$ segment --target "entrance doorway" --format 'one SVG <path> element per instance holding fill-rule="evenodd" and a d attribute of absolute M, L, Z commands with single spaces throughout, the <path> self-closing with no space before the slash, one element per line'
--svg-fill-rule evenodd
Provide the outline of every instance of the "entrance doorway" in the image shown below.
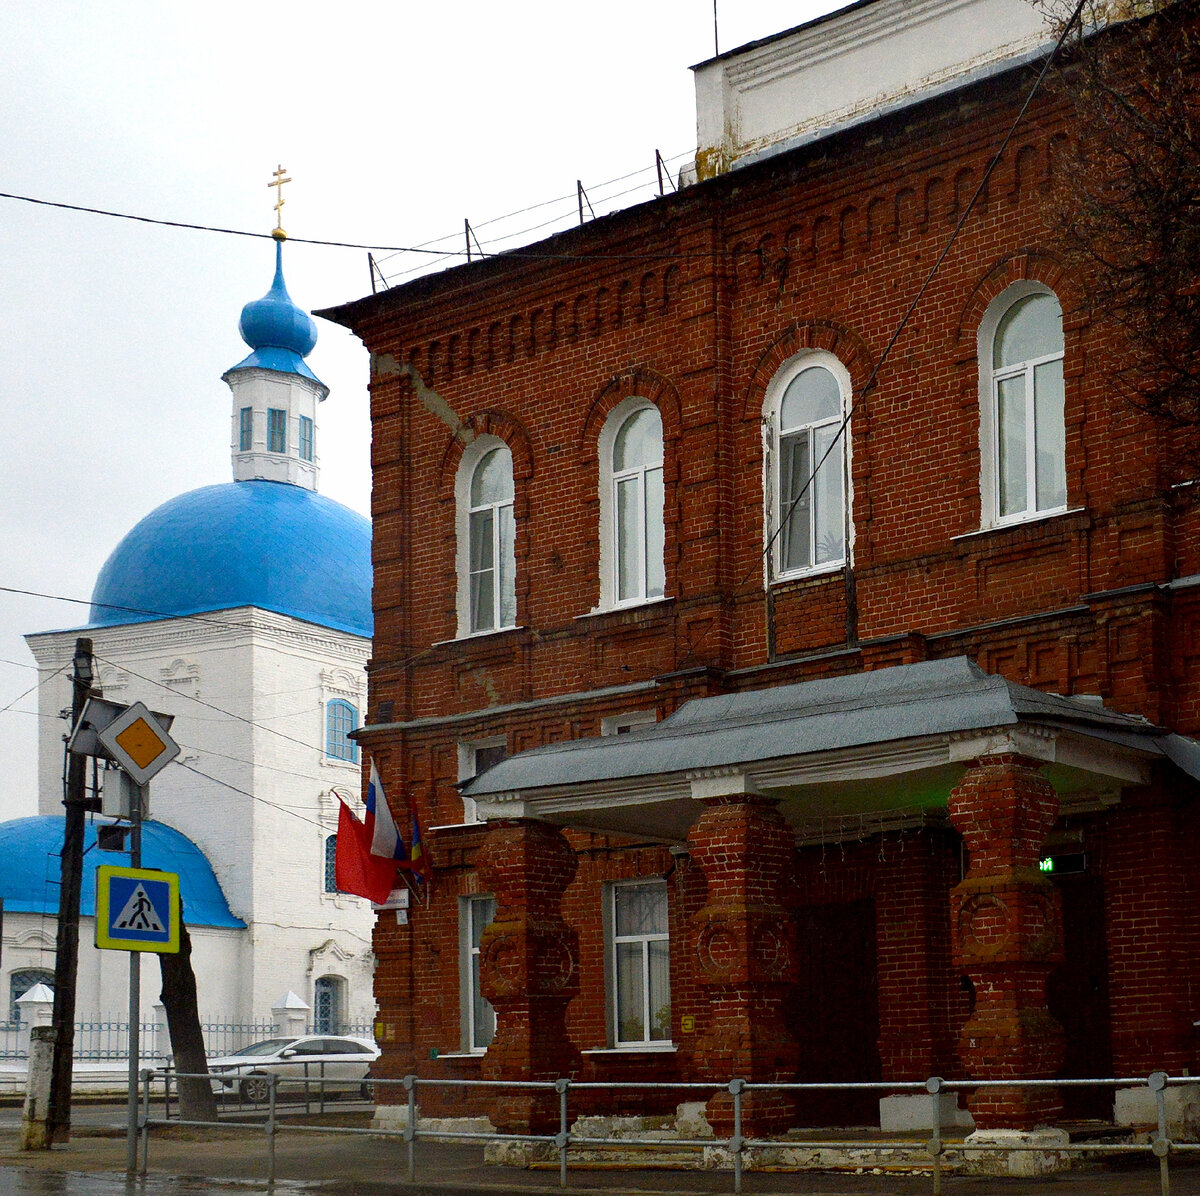
<path fill-rule="evenodd" d="M 1066 1050 L 1060 1078 L 1108 1077 L 1112 1075 L 1111 1031 L 1103 883 L 1100 876 L 1085 872 L 1054 877 L 1062 902 L 1065 961 L 1052 972 L 1047 983 L 1047 1004 L 1050 1011 L 1066 1032 Z M 1107 1088 L 1069 1087 L 1060 1090 L 1067 1118 L 1112 1121 L 1113 1091 Z"/>
<path fill-rule="evenodd" d="M 804 907 L 797 914 L 799 975 L 789 1025 L 800 1046 L 798 1082 L 879 1081 L 881 1071 L 877 1045 L 879 1031 L 875 901 L 869 899 Z M 800 1093 L 797 1102 L 798 1125 L 869 1125 L 878 1123 L 878 1092 Z"/>

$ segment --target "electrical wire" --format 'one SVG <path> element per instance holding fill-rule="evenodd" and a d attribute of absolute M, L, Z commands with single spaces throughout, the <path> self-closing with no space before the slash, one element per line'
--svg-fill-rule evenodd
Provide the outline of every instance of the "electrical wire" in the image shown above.
<path fill-rule="evenodd" d="M 1078 0 L 1077 6 L 1061 31 L 1015 118 L 981 176 L 980 181 L 945 244 L 873 366 L 868 377 L 849 408 L 825 451 L 773 530 L 755 564 L 735 587 L 735 592 L 741 590 L 759 572 L 795 509 L 815 482 L 821 468 L 844 436 L 854 414 L 874 388 L 880 371 L 950 252 L 1042 85 L 1046 76 L 1088 0 Z M 675 667 L 684 668 L 703 644 L 713 625 L 711 621 L 701 636 Z"/>
<path fill-rule="evenodd" d="M 68 666 L 65 664 L 52 673 L 40 679 L 33 685 L 0 708 L 0 713 L 6 713 L 19 701 L 38 690 L 55 677 L 62 673 Z M 19 713 L 35 713 L 23 711 Z"/>
<path fill-rule="evenodd" d="M 172 220 L 7 192 L 0 192 L 0 198 L 41 206 L 164 227 L 267 240 L 273 239 L 273 234 L 200 223 Z M 438 249 L 431 247 L 438 242 L 450 239 L 449 235 L 421 245 L 384 245 L 372 243 L 288 236 L 288 240 L 293 243 L 325 247 L 353 249 L 392 255 L 417 253 L 445 259 L 469 259 L 475 255 L 466 249 Z M 622 260 L 630 261 L 704 259 L 727 256 L 731 251 L 633 254 L 553 253 L 519 250 L 505 251 L 505 256 L 549 261 Z M 561 202 L 553 199 L 547 203 Z"/>

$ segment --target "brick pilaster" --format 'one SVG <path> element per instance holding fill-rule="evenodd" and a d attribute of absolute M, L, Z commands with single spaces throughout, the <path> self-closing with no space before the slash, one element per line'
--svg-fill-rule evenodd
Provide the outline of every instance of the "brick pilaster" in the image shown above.
<path fill-rule="evenodd" d="M 706 1031 L 695 1045 L 694 1065 L 697 1078 L 726 1081 L 734 1077 L 757 1082 L 790 1081 L 795 1077 L 799 1049 L 785 1027 L 781 1011 L 796 972 L 794 929 L 782 904 L 780 888 L 794 855 L 794 835 L 772 800 L 744 795 L 706 798 L 706 808 L 689 834 L 692 857 L 702 870 L 707 886 L 706 903 L 694 918 L 694 951 L 701 985 L 709 992 L 710 1015 Z M 792 1102 L 782 1095 L 747 1093 L 743 1099 L 743 1134 L 779 1133 L 792 1123 Z M 732 1097 L 721 1093 L 708 1102 L 708 1116 L 719 1136 L 731 1132 Z"/>
<path fill-rule="evenodd" d="M 551 1080 L 577 1072 L 579 1053 L 568 1037 L 565 1022 L 566 1008 L 579 989 L 577 935 L 563 919 L 560 901 L 578 866 L 574 853 L 558 828 L 536 821 L 516 820 L 491 823 L 476 860 L 481 884 L 496 896 L 496 914 L 481 941 L 481 989 L 496 1010 L 496 1034 L 482 1061 L 481 1078 L 510 1080 Z M 492 1119 L 497 1128 L 541 1132 L 558 1128 L 558 1098 L 552 1091 L 500 1090 L 491 1098 Z"/>
<path fill-rule="evenodd" d="M 1033 761 L 1012 752 L 975 760 L 949 798 L 950 820 L 963 835 L 969 855 L 969 872 L 951 894 L 952 938 L 955 964 L 967 972 L 975 988 L 975 1007 L 960 1038 L 960 1055 L 972 1078 L 992 1080 L 1053 1078 L 1063 1058 L 1063 1032 L 1047 1010 L 1045 991 L 1049 972 L 1062 958 L 1061 910 L 1058 892 L 1037 866 L 1045 838 L 1057 818 L 1058 798 Z M 1000 1087 L 980 1089 L 970 1103 L 978 1128 L 1026 1128 L 1053 1120 L 1062 1110 L 1057 1090 Z"/>

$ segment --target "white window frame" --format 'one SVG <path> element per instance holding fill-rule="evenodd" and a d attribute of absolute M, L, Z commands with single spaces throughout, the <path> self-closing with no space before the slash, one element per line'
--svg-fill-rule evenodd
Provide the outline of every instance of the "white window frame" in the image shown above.
<path fill-rule="evenodd" d="M 852 383 L 846 366 L 833 354 L 818 349 L 798 354 L 784 363 L 770 383 L 764 403 L 763 437 L 764 441 L 764 528 L 769 550 L 764 556 L 767 584 L 842 570 L 853 553 L 853 495 L 850 480 L 850 430 L 848 424 L 838 437 L 839 450 L 831 454 L 824 468 L 839 470 L 841 475 L 843 534 L 843 553 L 838 558 L 788 569 L 781 564 L 784 512 L 781 502 L 781 437 L 808 429 L 811 461 L 816 461 L 813 445 L 813 431 L 830 426 L 836 430 L 845 419 L 852 392 Z M 826 368 L 838 384 L 841 402 L 838 415 L 784 432 L 780 427 L 782 405 L 788 386 L 801 372 L 814 367 Z M 807 508 L 814 526 L 809 542 L 815 548 L 816 502 L 810 499 Z M 815 500 L 814 486 L 807 491 Z"/>
<path fill-rule="evenodd" d="M 666 594 L 665 558 L 663 594 L 648 594 L 648 556 L 650 539 L 646 503 L 646 482 L 649 474 L 656 471 L 662 476 L 663 466 L 636 467 L 618 472 L 613 468 L 613 457 L 618 433 L 626 421 L 642 410 L 655 410 L 658 414 L 665 461 L 665 440 L 662 436 L 662 416 L 656 405 L 644 397 L 632 396 L 619 403 L 609 414 L 601 430 L 597 446 L 599 466 L 600 603 L 596 610 L 624 608 L 663 600 Z M 619 565 L 620 561 L 619 540 L 621 529 L 616 495 L 619 482 L 631 478 L 637 480 L 638 512 L 641 540 L 641 555 L 638 564 L 638 588 L 636 594 L 620 598 Z M 659 539 L 665 541 L 665 528 L 659 528 Z"/>
<path fill-rule="evenodd" d="M 469 780 L 478 774 L 477 756 L 480 751 L 503 746 L 507 752 L 508 742 L 507 735 L 495 735 L 471 741 L 462 741 L 457 745 L 458 763 L 458 779 L 460 783 Z M 463 825 L 469 825 L 478 823 L 477 804 L 475 799 L 463 796 Z"/>
<path fill-rule="evenodd" d="M 606 736 L 623 734 L 638 729 L 656 724 L 658 720 L 657 710 L 628 711 L 617 715 L 606 716 L 601 719 L 601 735 Z"/>
<path fill-rule="evenodd" d="M 605 893 L 604 923 L 609 1023 L 609 1042 L 616 1048 L 666 1048 L 674 1045 L 670 1033 L 671 1019 L 668 1015 L 667 1037 L 650 1038 L 652 1028 L 649 949 L 650 942 L 666 942 L 668 946 L 667 1002 L 670 1003 L 670 932 L 617 936 L 616 897 L 621 890 L 637 887 L 652 887 L 660 889 L 669 919 L 669 891 L 665 880 L 642 877 L 606 885 Z M 620 1033 L 621 1027 L 619 1001 L 618 945 L 641 943 L 642 1015 L 643 1037 L 639 1039 L 623 1039 Z"/>
<path fill-rule="evenodd" d="M 489 894 L 473 894 L 459 897 L 460 997 L 460 1018 L 461 1048 L 464 1053 L 478 1055 L 485 1053 L 490 1043 L 478 1043 L 475 1036 L 477 1007 L 476 998 L 492 1012 L 494 1041 L 495 1012 L 481 991 L 476 991 L 475 978 L 479 973 L 481 950 L 475 944 L 477 920 L 489 901 L 492 906 L 489 924 L 495 915 L 495 898 Z"/>
<path fill-rule="evenodd" d="M 1037 504 L 1036 439 L 1034 369 L 1038 366 L 1065 359 L 1063 350 L 998 370 L 993 367 L 995 336 L 1004 317 L 1017 302 L 1032 295 L 1041 294 L 1053 297 L 1061 305 L 1057 295 L 1049 286 L 1034 281 L 1022 280 L 1008 287 L 990 303 L 981 321 L 977 336 L 977 354 L 980 410 L 981 522 L 984 528 L 1007 526 L 1028 522 L 1066 511 L 1068 506 L 1066 493 L 1061 504 L 1039 508 Z M 998 415 L 998 382 L 1026 373 L 1026 475 L 1027 503 L 1024 510 L 1007 515 L 1000 515 L 1000 485 Z M 1063 437 L 1065 456 L 1065 427 Z"/>
<path fill-rule="evenodd" d="M 493 587 L 492 625 L 475 630 L 471 598 L 471 547 L 470 536 L 471 516 L 475 510 L 471 505 L 471 488 L 476 469 L 491 451 L 498 449 L 506 456 L 511 478 L 513 463 L 511 451 L 506 443 L 498 437 L 486 435 L 477 438 L 464 452 L 456 476 L 456 568 L 458 584 L 458 638 L 491 634 L 516 627 L 515 551 L 502 560 L 500 526 L 505 510 L 511 514 L 514 504 L 513 500 L 481 506 L 478 511 L 489 509 L 493 512 L 492 527 L 494 569 L 497 575 Z M 502 590 L 507 585 L 511 600 L 512 622 L 502 622 Z M 515 546 L 515 517 L 513 538 Z M 515 498 L 515 477 L 513 486 Z"/>

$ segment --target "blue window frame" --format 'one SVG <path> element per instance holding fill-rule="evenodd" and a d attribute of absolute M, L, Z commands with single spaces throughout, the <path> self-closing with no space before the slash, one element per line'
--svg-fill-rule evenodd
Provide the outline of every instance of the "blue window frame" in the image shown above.
<path fill-rule="evenodd" d="M 345 1001 L 345 981 L 338 977 L 326 975 L 317 979 L 314 984 L 313 1017 L 313 1033 L 318 1034 L 338 1034 L 344 1031 L 342 1012 Z"/>
<path fill-rule="evenodd" d="M 287 451 L 287 412 L 282 409 L 268 409 L 268 449 L 272 452 L 283 453 Z"/>
<path fill-rule="evenodd" d="M 253 415 L 253 409 L 249 407 L 240 408 L 239 427 L 239 451 L 249 451 L 252 447 Z"/>
<path fill-rule="evenodd" d="M 355 706 L 341 698 L 327 703 L 326 720 L 326 749 L 325 753 L 328 758 L 358 763 L 358 746 L 348 735 L 358 727 L 358 712 Z"/>
<path fill-rule="evenodd" d="M 324 841 L 324 893 L 334 893 L 338 891 L 336 881 L 336 864 L 337 834 L 331 834 Z"/>
<path fill-rule="evenodd" d="M 304 416 L 299 416 L 299 454 L 302 460 L 311 462 L 313 458 L 313 440 L 314 424 L 311 418 Z"/>

